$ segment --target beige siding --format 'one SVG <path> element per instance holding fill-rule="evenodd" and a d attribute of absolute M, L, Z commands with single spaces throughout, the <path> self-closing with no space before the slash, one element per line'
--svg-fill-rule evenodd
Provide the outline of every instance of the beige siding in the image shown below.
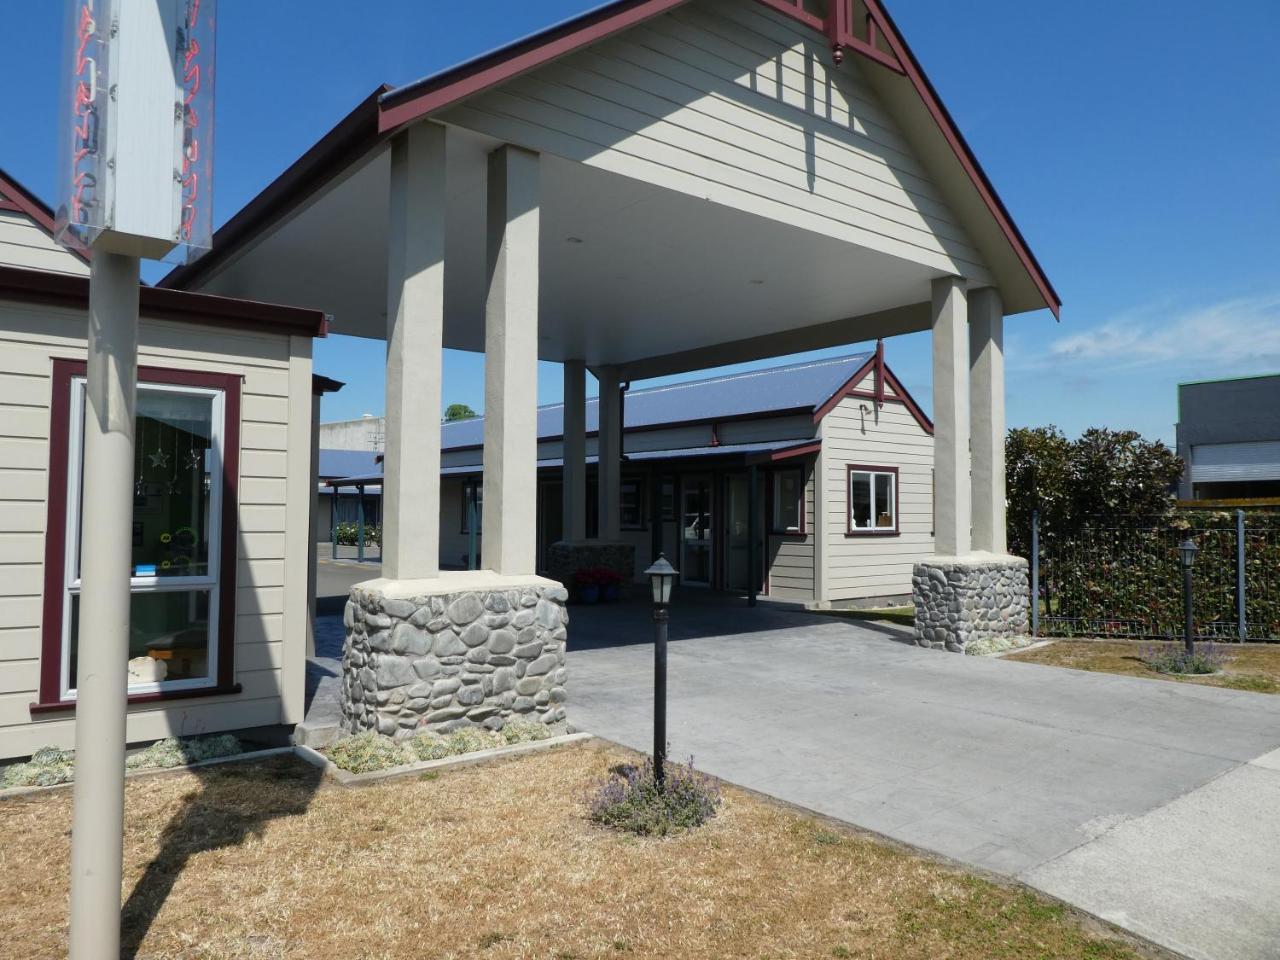
<path fill-rule="evenodd" d="M 235 650 L 235 679 L 244 689 L 239 696 L 176 701 L 170 705 L 131 707 L 128 734 L 131 741 L 292 721 L 300 708 L 306 620 L 305 586 L 311 375 L 310 340 L 181 324 L 143 318 L 139 359 L 141 365 L 242 374 L 242 440 L 238 521 Z M 28 706 L 37 699 L 49 452 L 49 415 L 53 358 L 83 359 L 85 316 L 76 312 L 0 300 L 0 757 L 20 756 L 46 744 L 72 745 L 74 719 L 65 713 L 33 720 Z M 303 506 L 299 516 L 290 516 L 286 504 L 291 498 Z"/>
<path fill-rule="evenodd" d="M 823 548 L 827 601 L 838 601 L 890 595 L 910 595 L 912 564 L 933 552 L 932 501 L 933 440 L 901 403 L 887 403 L 876 412 L 872 401 L 846 397 L 822 422 L 826 541 Z M 847 468 L 849 464 L 895 467 L 899 470 L 899 535 L 890 537 L 846 536 L 848 524 Z"/>
<path fill-rule="evenodd" d="M 0 210 L 0 265 L 11 266 L 74 275 L 88 275 L 88 267 L 82 260 L 55 243 L 48 233 L 24 214 L 12 211 Z"/>
<path fill-rule="evenodd" d="M 817 483 L 815 464 L 807 462 L 804 466 L 804 535 L 789 535 L 769 534 L 767 542 L 768 571 L 768 595 L 781 599 L 809 601 L 815 599 L 815 547 L 816 541 L 815 518 Z M 772 518 L 766 517 L 766 524 L 771 523 Z"/>
<path fill-rule="evenodd" d="M 577 161 L 974 279 L 990 280 L 982 259 L 862 74 L 863 64 L 851 56 L 839 70 L 830 68 L 830 49 L 821 36 L 761 5 L 730 0 L 699 0 L 443 112 L 441 119 L 500 139 Z"/>

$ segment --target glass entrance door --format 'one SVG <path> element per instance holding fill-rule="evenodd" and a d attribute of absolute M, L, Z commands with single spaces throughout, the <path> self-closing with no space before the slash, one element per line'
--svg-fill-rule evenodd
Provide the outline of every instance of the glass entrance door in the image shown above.
<path fill-rule="evenodd" d="M 750 545 L 749 481 L 747 473 L 729 475 L 725 479 L 725 589 L 747 591 L 749 587 Z M 757 544 L 756 567 L 756 590 L 760 589 L 763 578 L 763 493 L 762 484 L 758 483 L 756 507 L 756 536 Z"/>
<path fill-rule="evenodd" d="M 712 481 L 706 474 L 684 477 L 682 484 L 681 503 L 682 556 L 681 579 L 684 584 L 710 586 L 712 580 L 713 558 L 713 526 Z"/>

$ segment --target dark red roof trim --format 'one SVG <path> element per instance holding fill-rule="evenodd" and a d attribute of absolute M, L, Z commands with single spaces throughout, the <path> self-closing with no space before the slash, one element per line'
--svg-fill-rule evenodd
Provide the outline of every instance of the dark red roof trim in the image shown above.
<path fill-rule="evenodd" d="M 328 318 L 320 311 L 147 286 L 140 287 L 140 311 L 143 315 L 200 324 L 314 337 L 325 336 Z M 44 303 L 87 310 L 90 278 L 72 276 L 0 265 L 0 299 Z"/>
<path fill-rule="evenodd" d="M 875 400 L 878 404 L 889 403 L 902 403 L 924 431 L 930 435 L 934 433 L 933 423 L 924 413 L 906 389 L 883 361 L 883 355 L 879 351 L 865 363 L 826 401 L 814 411 L 814 422 L 818 423 L 827 415 L 846 397 L 856 397 Z M 874 390 L 860 390 L 857 385 L 869 374 L 878 370 L 881 375 L 880 385 Z M 889 386 L 894 392 L 894 397 L 883 396 L 883 385 Z"/>
<path fill-rule="evenodd" d="M 815 455 L 821 451 L 822 441 L 818 440 L 749 456 L 746 462 L 759 464 L 764 463 L 775 463 L 810 455 Z"/>
<path fill-rule="evenodd" d="M 55 233 L 55 219 L 52 209 L 13 178 L 0 169 L 0 210 L 22 213 L 30 218 L 52 238 Z M 65 248 L 84 262 L 89 262 L 90 251 L 78 248 Z"/>

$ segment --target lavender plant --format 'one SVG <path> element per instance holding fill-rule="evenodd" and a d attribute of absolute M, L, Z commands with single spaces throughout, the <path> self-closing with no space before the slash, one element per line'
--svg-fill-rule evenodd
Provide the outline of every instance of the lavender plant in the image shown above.
<path fill-rule="evenodd" d="M 652 758 L 641 765 L 627 765 L 614 769 L 587 799 L 590 820 L 606 826 L 645 836 L 667 836 L 700 826 L 715 816 L 722 799 L 716 780 L 695 771 L 691 757 L 687 764 L 666 763 L 664 782 L 658 783 Z"/>
<path fill-rule="evenodd" d="M 1230 658 L 1229 653 L 1210 641 L 1205 643 L 1195 644 L 1193 651 L 1189 653 L 1182 644 L 1170 644 L 1166 643 L 1146 645 L 1141 649 L 1140 657 L 1150 668 L 1159 673 L 1170 674 L 1206 675 L 1219 672 Z"/>

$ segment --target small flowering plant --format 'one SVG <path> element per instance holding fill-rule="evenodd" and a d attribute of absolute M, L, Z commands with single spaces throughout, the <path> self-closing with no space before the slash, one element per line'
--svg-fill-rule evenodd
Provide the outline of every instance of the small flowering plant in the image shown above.
<path fill-rule="evenodd" d="M 1206 675 L 1220 672 L 1231 656 L 1211 641 L 1206 643 L 1195 644 L 1193 651 L 1189 653 L 1183 645 L 1163 643 L 1144 646 L 1140 655 L 1143 662 L 1156 672 L 1166 674 Z"/>
<path fill-rule="evenodd" d="M 609 567 L 582 567 L 575 573 L 575 585 L 580 588 L 593 586 L 599 588 L 621 585 L 623 577 L 617 572 Z"/>
<path fill-rule="evenodd" d="M 694 770 L 692 757 L 687 764 L 666 763 L 664 782 L 659 783 L 655 775 L 655 767 L 651 757 L 641 765 L 624 765 L 617 768 L 587 796 L 588 816 L 595 823 L 644 836 L 663 837 L 683 832 L 702 825 L 715 816 L 723 800 L 716 780 Z"/>

